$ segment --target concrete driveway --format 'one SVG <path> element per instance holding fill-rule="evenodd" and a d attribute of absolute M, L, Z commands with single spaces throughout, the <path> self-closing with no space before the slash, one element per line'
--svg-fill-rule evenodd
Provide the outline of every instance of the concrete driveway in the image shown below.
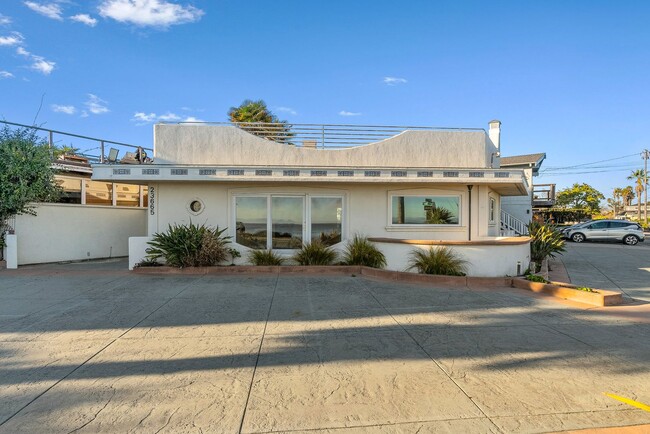
<path fill-rule="evenodd" d="M 617 243 L 595 243 L 587 242 L 579 244 L 567 241 L 567 253 L 559 257 L 564 264 L 572 283 L 597 288 L 619 290 L 629 297 L 650 302 L 650 238 L 647 237 L 645 242 L 632 247 Z"/>
<path fill-rule="evenodd" d="M 607 393 L 650 404 L 650 321 L 609 314 L 607 310 L 568 305 L 510 288 L 449 289 L 375 281 L 353 276 L 150 276 L 127 273 L 124 261 L 109 262 L 25 267 L 15 271 L 0 271 L 0 432 L 202 432 L 206 433 L 319 432 L 340 433 L 537 432 L 650 423 L 650 413 L 603 394 Z"/>

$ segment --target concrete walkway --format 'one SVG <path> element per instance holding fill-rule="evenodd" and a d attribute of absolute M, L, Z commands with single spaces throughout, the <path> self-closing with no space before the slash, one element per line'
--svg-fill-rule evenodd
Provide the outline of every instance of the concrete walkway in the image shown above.
<path fill-rule="evenodd" d="M 131 432 L 208 433 L 325 432 L 335 433 L 542 432 L 650 423 L 650 413 L 610 397 L 606 393 L 650 404 L 650 324 L 575 305 L 571 305 L 511 288 L 448 289 L 370 280 L 352 276 L 149 276 L 126 273 L 124 261 L 24 267 L 15 271 L 0 271 L 0 432 Z"/>

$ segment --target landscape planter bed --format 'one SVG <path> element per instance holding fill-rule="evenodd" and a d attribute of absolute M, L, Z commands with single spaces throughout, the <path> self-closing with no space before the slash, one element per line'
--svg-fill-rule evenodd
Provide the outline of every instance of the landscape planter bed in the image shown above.
<path fill-rule="evenodd" d="M 394 281 L 399 281 L 409 283 L 423 283 L 437 286 L 454 287 L 514 287 L 595 306 L 610 306 L 620 304 L 624 301 L 620 292 L 596 289 L 597 292 L 589 292 L 575 289 L 576 285 L 558 282 L 544 283 L 532 282 L 522 278 L 500 277 L 477 277 L 430 275 L 378 269 L 362 266 L 300 266 L 294 265 L 264 266 L 240 265 L 234 266 L 195 267 L 180 268 L 163 266 L 151 267 L 139 267 L 132 270 L 138 274 L 228 275 L 245 274 L 282 274 L 325 275 L 350 275 L 354 274 Z"/>
<path fill-rule="evenodd" d="M 463 287 L 472 286 L 504 286 L 508 287 L 512 285 L 512 278 L 501 277 L 497 278 L 489 278 L 458 276 L 430 275 L 378 269 L 362 266 L 300 266 L 296 265 L 264 266 L 241 265 L 236 266 L 192 267 L 180 268 L 163 266 L 151 267 L 140 267 L 133 269 L 136 274 L 161 274 L 212 275 L 255 274 L 305 274 L 312 275 L 316 274 L 343 275 L 355 274 L 395 281 L 414 283 L 426 283 L 441 286 Z"/>
<path fill-rule="evenodd" d="M 611 306 L 620 304 L 624 301 L 621 292 L 597 289 L 594 289 L 595 292 L 591 292 L 575 289 L 578 286 L 560 282 L 552 282 L 548 283 L 534 282 L 521 278 L 513 278 L 513 287 L 530 290 L 534 292 L 547 294 L 556 297 L 579 302 L 596 306 Z"/>

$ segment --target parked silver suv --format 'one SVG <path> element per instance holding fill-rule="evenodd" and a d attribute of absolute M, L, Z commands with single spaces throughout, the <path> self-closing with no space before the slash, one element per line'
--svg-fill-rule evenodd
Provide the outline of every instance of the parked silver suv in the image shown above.
<path fill-rule="evenodd" d="M 639 242 L 644 242 L 644 236 L 643 230 L 639 224 L 633 222 L 621 220 L 596 220 L 579 224 L 566 228 L 562 229 L 562 235 L 566 238 L 578 243 L 588 240 L 610 241 L 621 241 L 629 245 L 635 245 Z"/>

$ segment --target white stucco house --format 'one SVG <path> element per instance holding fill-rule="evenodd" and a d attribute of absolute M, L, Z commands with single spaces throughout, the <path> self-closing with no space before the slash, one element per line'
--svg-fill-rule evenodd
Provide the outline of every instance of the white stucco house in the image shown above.
<path fill-rule="evenodd" d="M 513 196 L 530 197 L 530 184 L 523 169 L 500 168 L 500 121 L 491 121 L 488 130 L 407 129 L 379 141 L 347 147 L 319 147 L 316 140 L 299 140 L 294 136 L 291 144 L 280 143 L 257 136 L 233 125 L 193 124 L 159 124 L 154 126 L 154 145 L 153 164 L 132 165 L 102 164 L 93 166 L 93 180 L 149 185 L 147 236 L 130 238 L 129 261 L 131 267 L 144 258 L 147 244 L 153 234 L 165 231 L 169 224 L 193 222 L 228 228 L 234 247 L 242 252 L 241 263 L 245 263 L 249 249 L 271 249 L 289 256 L 304 243 L 317 239 L 340 250 L 357 233 L 370 237 L 386 255 L 389 270 L 405 270 L 411 249 L 442 245 L 450 246 L 469 261 L 469 275 L 478 276 L 514 275 L 523 271 L 529 263 L 529 239 L 525 237 L 500 237 L 500 211 L 502 198 Z M 382 127 L 358 128 L 347 133 L 347 137 L 371 136 Z M 324 144 L 326 131 L 322 126 Z"/>

